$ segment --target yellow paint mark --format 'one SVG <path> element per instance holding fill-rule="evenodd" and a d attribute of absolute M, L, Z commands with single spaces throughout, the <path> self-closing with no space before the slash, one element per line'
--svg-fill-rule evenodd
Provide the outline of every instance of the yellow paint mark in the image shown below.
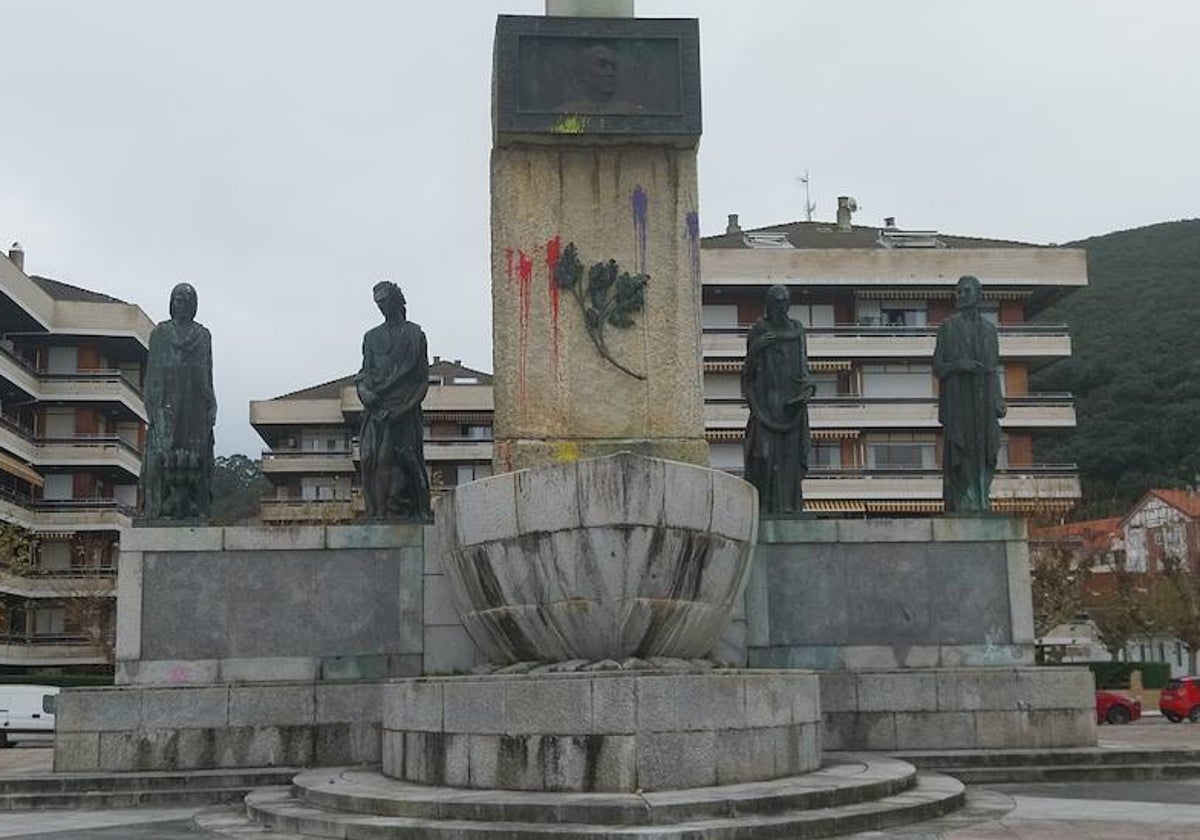
<path fill-rule="evenodd" d="M 563 463 L 573 462 L 579 460 L 579 450 L 577 444 L 567 441 L 554 444 L 552 456 L 556 462 Z"/>
<path fill-rule="evenodd" d="M 565 134 L 579 134 L 583 133 L 586 127 L 586 119 L 583 115 L 570 114 L 564 116 L 552 129 L 552 133 Z"/>

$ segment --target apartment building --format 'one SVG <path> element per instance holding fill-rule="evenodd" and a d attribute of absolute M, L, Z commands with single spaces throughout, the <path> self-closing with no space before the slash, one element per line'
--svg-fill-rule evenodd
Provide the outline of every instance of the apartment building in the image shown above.
<path fill-rule="evenodd" d="M 117 551 L 120 529 L 133 521 L 147 417 L 140 390 L 153 323 L 139 307 L 77 286 L 26 273 L 24 253 L 16 243 L 6 256 L 0 254 L 0 515 L 6 545 L 0 563 L 0 669 L 104 665 L 110 661 Z"/>
<path fill-rule="evenodd" d="M 1029 375 L 1039 367 L 1071 354 L 1067 327 L 1030 322 L 1051 301 L 1088 283 L 1084 251 L 899 229 L 891 219 L 878 228 L 850 224 L 850 200 L 843 200 L 837 223 L 801 222 L 743 231 L 733 215 L 726 233 L 702 240 L 703 361 L 706 428 L 713 466 L 740 474 L 747 409 L 739 391 L 747 328 L 762 314 L 766 288 L 779 282 L 791 289 L 792 315 L 808 327 L 808 352 L 818 391 L 809 409 L 814 448 L 804 490 L 807 509 L 817 513 L 857 515 L 937 514 L 942 510 L 937 387 L 931 364 L 938 324 L 953 312 L 955 284 L 966 273 L 979 277 L 984 289 L 986 317 L 998 326 L 1008 415 L 1002 420 L 1003 445 L 992 493 L 995 510 L 1023 515 L 1064 513 L 1078 503 L 1080 486 L 1075 466 L 1034 463 L 1033 435 L 1068 431 L 1076 425 L 1071 395 L 1030 392 Z M 271 448 L 264 453 L 264 469 L 279 494 L 262 505 L 264 521 L 319 519 L 336 509 L 336 520 L 352 516 L 354 463 L 352 445 L 361 410 L 349 378 L 251 405 L 252 422 Z M 431 374 L 438 380 L 426 400 L 427 456 L 436 483 L 446 487 L 488 473 L 491 453 L 491 389 L 488 375 L 436 360 Z"/>
<path fill-rule="evenodd" d="M 1066 432 L 1076 426 L 1072 395 L 1030 392 L 1029 375 L 1041 366 L 1071 354 L 1067 326 L 1031 323 L 1033 316 L 1053 300 L 1087 284 L 1086 257 L 1082 250 L 901 230 L 891 218 L 878 228 L 850 224 L 851 199 L 842 198 L 836 223 L 800 222 L 743 232 L 732 215 L 725 234 L 706 238 L 702 244 L 703 355 L 707 430 L 714 466 L 736 472 L 741 470 L 743 434 L 748 414 L 739 383 L 747 327 L 762 315 L 765 290 L 777 282 L 791 289 L 792 316 L 808 327 L 808 351 L 817 389 L 809 410 L 814 446 L 804 490 L 807 509 L 815 512 L 887 515 L 941 512 L 941 439 L 937 413 L 937 381 L 931 368 L 937 326 L 954 311 L 954 289 L 960 275 L 976 275 L 984 286 L 985 317 L 998 326 L 1007 416 L 1001 421 L 1002 448 L 991 499 L 995 510 L 1023 515 L 1066 512 L 1079 501 L 1080 487 L 1075 466 L 1034 463 L 1033 435 Z"/>
<path fill-rule="evenodd" d="M 344 522 L 353 520 L 364 508 L 357 481 L 360 463 L 357 438 L 363 410 L 351 375 L 269 400 L 250 402 L 250 423 L 269 447 L 262 454 L 263 474 L 272 484 L 273 494 L 263 499 L 259 512 L 266 523 Z M 425 428 L 425 455 L 433 491 L 490 475 L 492 451 L 492 375 L 464 367 L 459 360 L 445 360 L 436 355 L 430 365 L 430 387 L 422 405 Z"/>

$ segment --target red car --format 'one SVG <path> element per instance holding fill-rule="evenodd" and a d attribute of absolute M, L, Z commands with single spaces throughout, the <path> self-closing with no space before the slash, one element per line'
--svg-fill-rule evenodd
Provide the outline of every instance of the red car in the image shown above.
<path fill-rule="evenodd" d="M 1124 724 L 1140 719 L 1141 715 L 1141 700 L 1124 693 L 1107 690 L 1097 690 L 1095 694 L 1097 721 L 1101 723 Z"/>
<path fill-rule="evenodd" d="M 1170 680 L 1160 694 L 1159 709 L 1169 721 L 1176 723 L 1186 719 L 1194 723 L 1200 723 L 1200 677 L 1192 676 Z"/>

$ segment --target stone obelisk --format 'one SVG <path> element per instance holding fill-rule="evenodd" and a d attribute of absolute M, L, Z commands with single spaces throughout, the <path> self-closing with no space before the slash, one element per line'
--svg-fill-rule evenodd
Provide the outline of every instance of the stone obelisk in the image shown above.
<path fill-rule="evenodd" d="M 550 0 L 546 17 L 500 17 L 496 31 L 491 190 L 496 469 L 502 471 L 627 451 L 707 466 L 701 390 L 699 241 L 696 153 L 700 130 L 698 21 L 636 19 L 630 2 Z"/>

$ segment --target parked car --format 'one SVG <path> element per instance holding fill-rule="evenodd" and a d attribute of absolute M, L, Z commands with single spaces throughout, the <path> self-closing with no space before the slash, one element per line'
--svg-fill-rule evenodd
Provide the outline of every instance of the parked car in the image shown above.
<path fill-rule="evenodd" d="M 1159 709 L 1169 721 L 1176 723 L 1186 719 L 1194 723 L 1200 723 L 1200 676 L 1190 676 L 1170 680 L 1160 694 Z"/>
<path fill-rule="evenodd" d="M 1124 724 L 1140 719 L 1142 710 L 1140 699 L 1124 693 L 1110 690 L 1096 690 L 1095 695 L 1097 723 Z"/>
<path fill-rule="evenodd" d="M 53 738 L 55 723 L 55 707 L 59 688 L 54 686 L 32 685 L 0 685 L 0 747 L 9 747 L 17 740 Z"/>

